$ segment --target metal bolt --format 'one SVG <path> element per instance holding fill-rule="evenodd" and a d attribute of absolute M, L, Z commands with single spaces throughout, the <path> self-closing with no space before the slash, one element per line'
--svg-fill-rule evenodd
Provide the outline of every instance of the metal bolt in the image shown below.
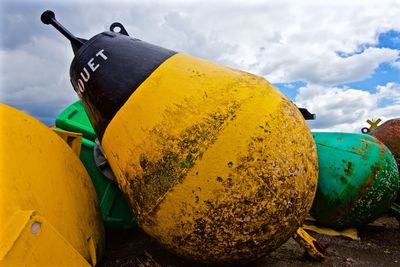
<path fill-rule="evenodd" d="M 41 223 L 39 222 L 34 222 L 31 226 L 31 230 L 32 234 L 38 234 L 41 228 Z"/>

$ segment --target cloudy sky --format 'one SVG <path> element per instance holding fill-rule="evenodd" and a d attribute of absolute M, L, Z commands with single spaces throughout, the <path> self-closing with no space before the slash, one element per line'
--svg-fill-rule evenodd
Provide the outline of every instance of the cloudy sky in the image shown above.
<path fill-rule="evenodd" d="M 77 98 L 69 82 L 69 67 L 73 54 L 68 41 L 52 28 L 41 23 L 39 17 L 46 8 L 55 11 L 57 19 L 76 35 L 87 39 L 98 33 L 108 29 L 111 23 L 117 21 L 122 22 L 130 35 L 145 41 L 253 73 L 265 77 L 297 104 L 317 114 L 317 120 L 309 124 L 313 130 L 359 132 L 360 128 L 366 126 L 365 120 L 380 118 L 384 120 L 400 116 L 400 0 L 360 1 L 308 1 L 205 1 L 85 1 L 34 1 L 2 0 L 0 4 L 1 9 L 0 48 L 0 97 L 2 102 L 23 110 L 49 125 L 53 124 L 56 116 Z"/>

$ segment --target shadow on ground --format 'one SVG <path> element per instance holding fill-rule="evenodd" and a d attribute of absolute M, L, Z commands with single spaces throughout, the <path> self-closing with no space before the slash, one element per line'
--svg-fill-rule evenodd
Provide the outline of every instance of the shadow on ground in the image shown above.
<path fill-rule="evenodd" d="M 334 237 L 317 234 L 310 232 L 317 240 L 330 245 L 326 251 L 326 258 L 324 262 L 316 262 L 304 256 L 304 250 L 293 239 L 289 239 L 286 243 L 269 255 L 261 259 L 245 266 L 256 266 L 260 267 L 269 266 L 279 267 L 296 266 L 390 266 L 400 266 L 400 234 L 399 223 L 392 217 L 386 216 L 378 220 L 374 226 L 370 225 L 359 229 L 359 233 L 360 241 L 356 241 L 343 237 Z M 204 266 L 179 257 L 164 249 L 153 239 L 139 229 L 131 231 L 107 232 L 107 239 L 106 250 L 102 261 L 99 267 L 158 266 L 178 267 L 185 266 Z"/>

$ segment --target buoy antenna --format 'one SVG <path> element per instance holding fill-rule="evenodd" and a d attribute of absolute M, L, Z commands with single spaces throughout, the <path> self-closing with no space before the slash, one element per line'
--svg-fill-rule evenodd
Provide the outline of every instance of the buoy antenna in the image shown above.
<path fill-rule="evenodd" d="M 78 50 L 84 43 L 85 40 L 78 38 L 75 36 L 56 20 L 54 11 L 48 10 L 43 12 L 41 16 L 41 20 L 44 24 L 49 25 L 49 24 L 53 26 L 55 28 L 68 39 L 69 39 L 73 48 L 74 52 Z"/>

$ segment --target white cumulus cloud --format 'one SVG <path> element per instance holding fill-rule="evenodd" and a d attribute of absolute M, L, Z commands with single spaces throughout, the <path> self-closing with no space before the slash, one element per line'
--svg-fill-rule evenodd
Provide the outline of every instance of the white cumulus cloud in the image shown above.
<path fill-rule="evenodd" d="M 0 95 L 2 102 L 18 107 L 43 120 L 50 123 L 58 112 L 77 98 L 69 83 L 68 68 L 73 57 L 69 42 L 52 28 L 41 23 L 39 17 L 44 10 L 53 8 L 59 21 L 79 37 L 88 38 L 107 29 L 112 22 L 119 21 L 123 24 L 131 36 L 151 43 L 264 76 L 271 82 L 290 84 L 295 81 L 302 81 L 329 90 L 338 84 L 361 80 L 372 75 L 380 64 L 388 63 L 395 67 L 400 64 L 399 49 L 377 48 L 379 34 L 391 30 L 400 31 L 400 1 L 395 0 L 365 1 L 330 0 L 324 1 L 260 1 L 112 1 L 26 1 L 4 0 L 2 4 L 1 14 L 0 71 Z"/>
<path fill-rule="evenodd" d="M 369 126 L 364 122 L 368 119 L 375 119 L 380 118 L 384 121 L 391 118 L 400 117 L 400 85 L 395 83 L 388 83 L 384 85 L 377 86 L 375 92 L 364 91 L 359 89 L 331 87 L 327 88 L 319 85 L 309 85 L 299 88 L 299 93 L 296 97 L 295 101 L 297 105 L 306 107 L 312 112 L 317 114 L 317 120 L 308 122 L 311 128 L 316 131 L 332 131 L 359 132 L 362 127 Z"/>

